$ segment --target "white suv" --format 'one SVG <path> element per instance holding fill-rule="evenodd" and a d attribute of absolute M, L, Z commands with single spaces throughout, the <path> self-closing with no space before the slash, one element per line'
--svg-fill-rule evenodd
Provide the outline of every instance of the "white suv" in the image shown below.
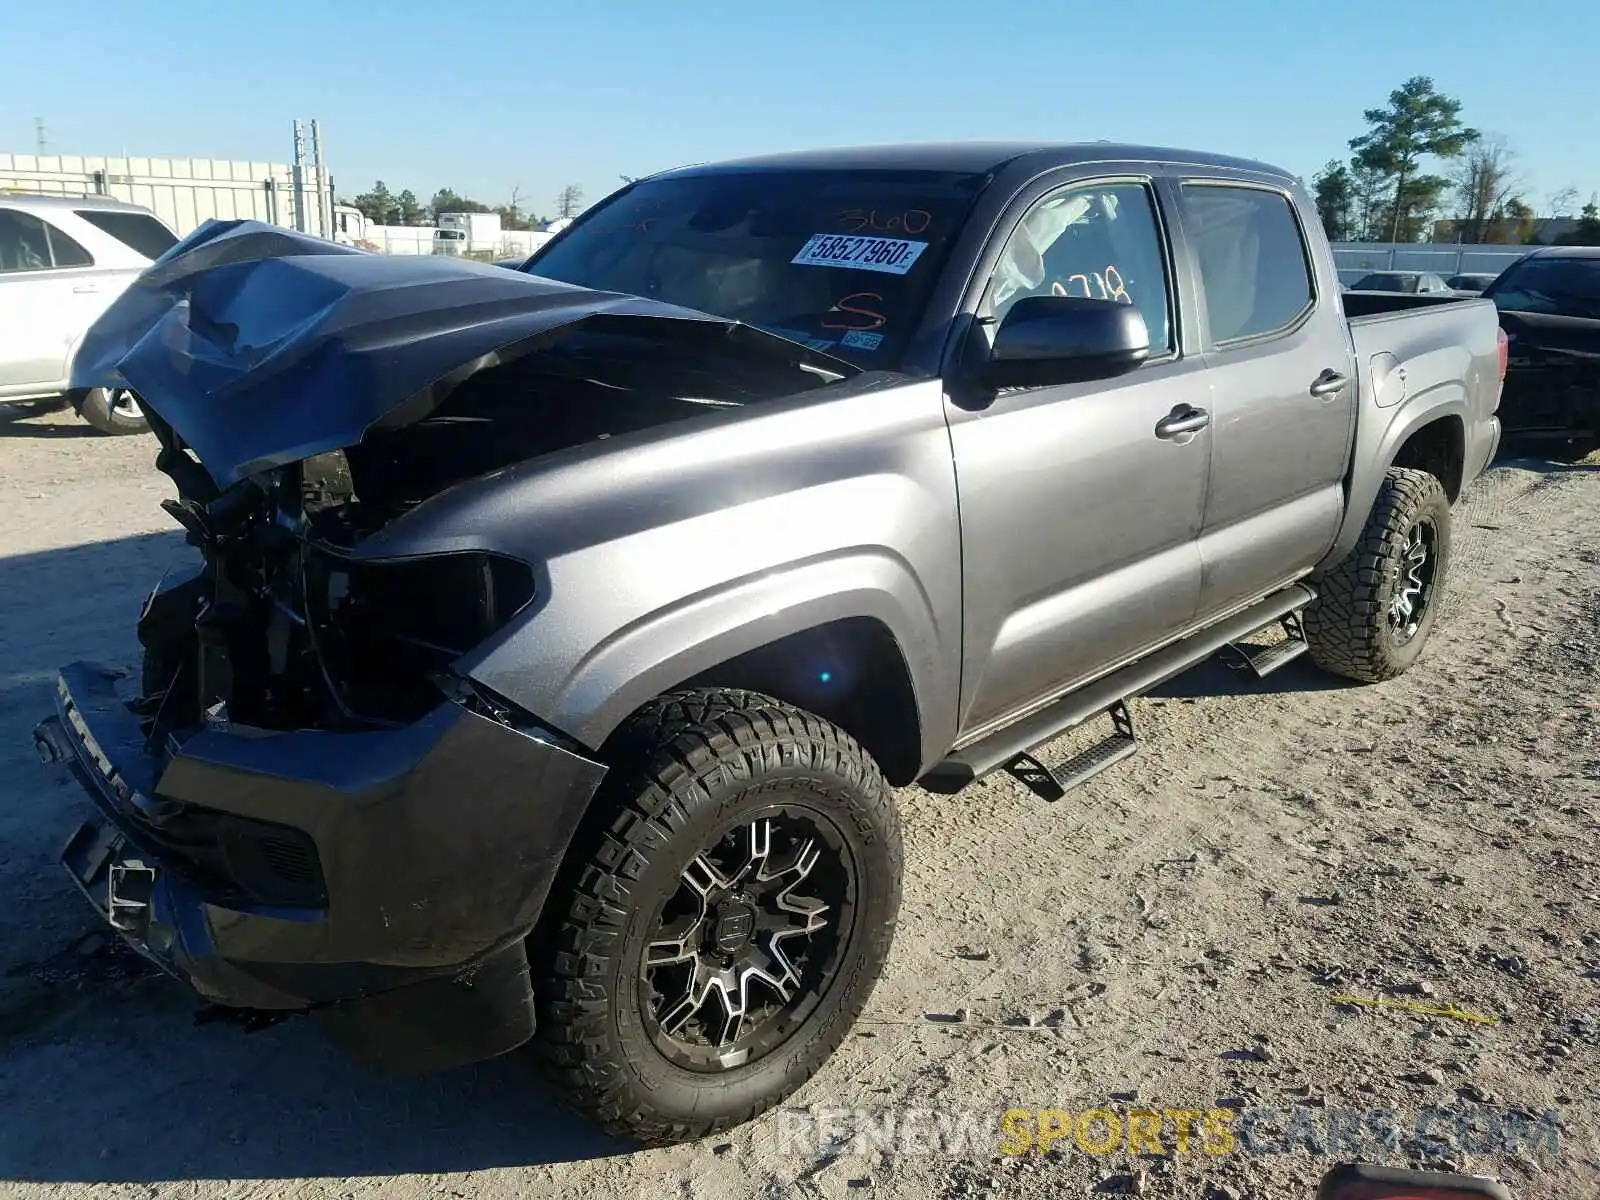
<path fill-rule="evenodd" d="M 105 433 L 135 433 L 148 428 L 135 395 L 124 389 L 99 389 L 69 394 L 72 360 L 87 329 L 142 270 L 179 239 L 147 209 L 102 197 L 63 197 L 0 193 L 0 405 L 23 404 L 49 409 L 71 400 L 85 420 Z"/>

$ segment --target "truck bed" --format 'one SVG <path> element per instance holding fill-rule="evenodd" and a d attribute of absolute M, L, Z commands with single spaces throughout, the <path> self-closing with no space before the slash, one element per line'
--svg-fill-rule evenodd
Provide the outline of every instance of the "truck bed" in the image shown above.
<path fill-rule="evenodd" d="M 1343 309 L 1347 318 L 1353 321 L 1395 314 L 1414 309 L 1481 301 L 1480 297 L 1396 292 L 1342 292 L 1340 296 Z"/>
<path fill-rule="evenodd" d="M 1341 293 L 1341 299 L 1350 330 L 1361 398 L 1360 417 L 1356 423 L 1352 486 L 1352 496 L 1375 495 L 1380 478 L 1370 475 L 1392 460 L 1397 447 L 1428 414 L 1451 412 L 1460 418 L 1461 456 L 1464 477 L 1474 477 L 1494 454 L 1499 438 L 1498 424 L 1490 420 L 1498 407 L 1500 392 L 1500 330 L 1494 302 L 1480 298 L 1389 293 Z M 1445 480 L 1453 501 L 1461 480 Z M 1341 542 L 1340 554 L 1350 548 Z"/>

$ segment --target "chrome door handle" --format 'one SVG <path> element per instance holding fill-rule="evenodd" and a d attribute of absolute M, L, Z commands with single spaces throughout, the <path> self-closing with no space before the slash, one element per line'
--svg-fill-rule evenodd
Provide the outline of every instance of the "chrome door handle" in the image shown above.
<path fill-rule="evenodd" d="M 1168 439 L 1199 431 L 1209 425 L 1211 418 L 1208 411 L 1184 405 L 1177 408 L 1155 425 L 1155 435 L 1159 438 Z"/>
<path fill-rule="evenodd" d="M 1337 394 L 1343 390 L 1348 382 L 1348 377 L 1330 368 L 1323 371 L 1309 387 L 1310 395 L 1317 398 L 1326 398 Z"/>
<path fill-rule="evenodd" d="M 99 284 L 81 284 L 74 286 L 72 290 L 74 294 L 81 294 L 96 293 L 101 290 Z"/>

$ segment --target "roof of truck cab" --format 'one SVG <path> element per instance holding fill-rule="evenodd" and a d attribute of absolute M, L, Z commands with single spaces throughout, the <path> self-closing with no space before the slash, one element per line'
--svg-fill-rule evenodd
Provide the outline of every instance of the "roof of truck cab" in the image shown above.
<path fill-rule="evenodd" d="M 956 141 L 851 146 L 788 152 L 694 165 L 666 173 L 676 175 L 742 170 L 825 170 L 880 169 L 989 173 L 1027 156 L 1041 169 L 1102 161 L 1175 163 L 1267 173 L 1290 179 L 1290 173 L 1262 162 L 1196 151 L 1106 142 L 1053 143 L 1043 142 Z"/>
<path fill-rule="evenodd" d="M 1600 246 L 1581 246 L 1555 245 L 1546 247 L 1539 247 L 1529 251 L 1525 258 L 1537 257 L 1548 258 L 1600 258 Z"/>

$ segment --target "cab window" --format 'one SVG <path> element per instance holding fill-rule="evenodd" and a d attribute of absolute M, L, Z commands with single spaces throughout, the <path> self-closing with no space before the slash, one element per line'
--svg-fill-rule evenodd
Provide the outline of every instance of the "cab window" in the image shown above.
<path fill-rule="evenodd" d="M 1311 307 L 1314 295 L 1308 255 L 1299 222 L 1287 195 L 1261 188 L 1207 184 L 1184 184 L 1181 190 L 1183 218 L 1187 237 L 1194 245 L 1211 337 L 1218 344 L 1286 331 Z"/>

